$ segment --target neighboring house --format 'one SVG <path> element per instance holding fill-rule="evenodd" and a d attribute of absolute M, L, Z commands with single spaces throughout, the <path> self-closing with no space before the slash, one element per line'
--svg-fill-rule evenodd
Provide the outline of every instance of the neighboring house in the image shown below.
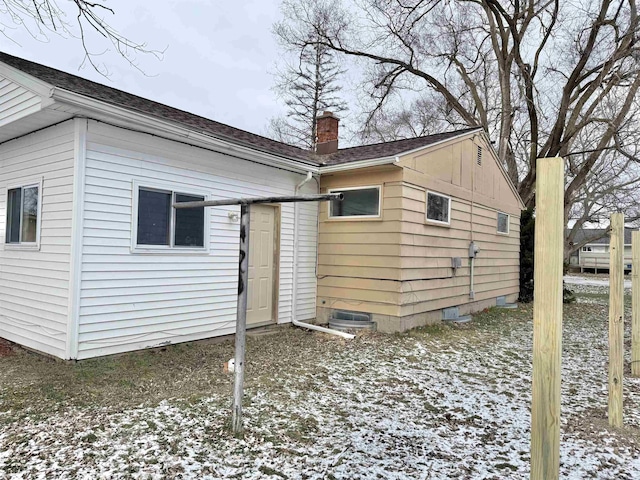
<path fill-rule="evenodd" d="M 610 237 L 606 229 L 583 229 L 578 231 L 574 239 L 574 244 L 581 244 L 586 238 L 601 237 L 596 240 L 591 240 L 571 255 L 569 266 L 574 269 L 580 269 L 580 272 L 587 270 L 597 273 L 603 270 L 609 271 L 610 254 L 609 247 L 610 241 Z M 631 271 L 632 256 L 631 243 L 631 233 L 634 229 L 625 228 L 624 235 L 624 267 L 625 271 Z"/>
<path fill-rule="evenodd" d="M 327 204 L 301 203 L 252 207 L 248 324 L 257 326 L 326 317 L 332 307 L 390 316 L 376 317 L 382 330 L 402 329 L 436 319 L 438 310 L 450 306 L 474 309 L 495 304 L 497 295 L 514 299 L 518 289 L 518 220 L 521 204 L 481 130 L 473 129 L 385 144 L 337 150 L 337 119 L 328 113 L 319 120 L 319 154 L 302 150 L 22 59 L 0 53 L 0 281 L 0 337 L 64 359 L 81 359 L 234 333 L 235 328 L 238 260 L 238 207 L 227 207 L 173 211 L 172 201 L 318 193 L 320 185 L 345 191 L 345 202 L 332 206 L 332 219 L 327 219 Z M 480 250 L 475 262 L 475 299 L 470 299 L 469 241 L 473 240 Z M 364 185 L 370 189 L 346 190 Z"/>

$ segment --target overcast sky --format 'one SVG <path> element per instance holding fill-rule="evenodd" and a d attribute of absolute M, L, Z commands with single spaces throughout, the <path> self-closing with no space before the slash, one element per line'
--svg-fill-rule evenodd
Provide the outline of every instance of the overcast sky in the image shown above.
<path fill-rule="evenodd" d="M 21 28 L 5 31 L 17 44 L 0 36 L 0 48 L 5 52 L 56 68 L 240 128 L 264 135 L 269 118 L 283 112 L 283 108 L 271 89 L 274 82 L 272 75 L 280 51 L 271 32 L 272 24 L 279 19 L 279 0 L 269 0 L 106 0 L 106 4 L 114 9 L 115 14 L 110 21 L 113 26 L 126 36 L 160 50 L 167 48 L 162 61 L 141 57 L 140 66 L 148 76 L 143 75 L 112 52 L 98 57 L 111 71 L 107 80 L 88 66 L 78 71 L 83 59 L 83 51 L 79 41 L 48 35 L 48 41 L 36 41 Z M 92 40 L 90 44 L 97 53 L 104 49 L 104 44 Z M 68 0 L 57 0 L 62 7 Z"/>

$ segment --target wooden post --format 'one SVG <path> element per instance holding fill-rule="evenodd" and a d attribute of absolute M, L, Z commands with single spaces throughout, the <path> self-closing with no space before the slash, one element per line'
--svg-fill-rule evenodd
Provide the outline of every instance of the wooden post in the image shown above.
<path fill-rule="evenodd" d="M 614 427 L 623 427 L 623 387 L 624 323 L 623 310 L 624 288 L 624 267 L 623 263 L 624 245 L 624 214 L 616 213 L 611 216 L 610 251 L 610 282 L 609 321 L 609 399 L 608 410 L 609 424 Z"/>
<path fill-rule="evenodd" d="M 632 341 L 631 364 L 631 375 L 635 377 L 640 377 L 640 231 L 633 231 L 632 234 Z"/>
<path fill-rule="evenodd" d="M 243 432 L 242 405 L 245 361 L 246 331 L 246 316 L 248 292 L 248 264 L 250 232 L 250 205 L 246 204 L 241 204 L 240 232 L 240 260 L 238 282 L 237 317 L 235 339 L 235 367 L 234 390 L 232 417 L 232 431 L 237 436 L 241 436 Z"/>
<path fill-rule="evenodd" d="M 533 356 L 532 412 L 531 425 L 531 480 L 554 480 L 559 478 L 560 403 L 561 395 L 562 292 L 564 237 L 564 163 L 561 157 L 538 159 L 537 165 L 534 282 Z"/>

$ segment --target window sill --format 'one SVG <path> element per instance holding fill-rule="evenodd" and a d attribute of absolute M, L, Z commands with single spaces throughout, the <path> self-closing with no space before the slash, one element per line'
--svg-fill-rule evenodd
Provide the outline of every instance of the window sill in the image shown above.
<path fill-rule="evenodd" d="M 341 216 L 339 217 L 327 217 L 325 221 L 332 222 L 358 221 L 383 221 L 382 216 Z"/>
<path fill-rule="evenodd" d="M 445 222 L 427 219 L 426 218 L 425 223 L 426 225 L 437 226 L 441 227 L 445 227 L 449 228 L 451 227 L 451 223 L 449 222 Z"/>
<path fill-rule="evenodd" d="M 497 231 L 496 233 L 499 235 L 505 236 L 509 236 L 509 232 L 503 232 Z"/>
<path fill-rule="evenodd" d="M 40 245 L 36 244 L 21 244 L 5 243 L 4 245 L 4 249 L 7 250 L 30 251 L 39 251 L 40 249 Z"/>
<path fill-rule="evenodd" d="M 190 255 L 201 256 L 210 254 L 210 250 L 207 248 L 192 248 L 184 247 L 186 248 L 164 247 L 166 248 L 158 247 L 136 247 L 131 249 L 131 254 L 150 255 Z"/>

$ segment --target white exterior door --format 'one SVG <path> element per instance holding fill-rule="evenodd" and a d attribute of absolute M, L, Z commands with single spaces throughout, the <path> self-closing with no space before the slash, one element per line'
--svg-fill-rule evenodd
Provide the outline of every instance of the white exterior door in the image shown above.
<path fill-rule="evenodd" d="M 271 206 L 255 204 L 250 207 L 251 214 L 250 219 L 250 233 L 247 314 L 247 326 L 254 326 L 274 322 L 273 310 L 275 278 L 275 218 L 276 208 Z"/>

